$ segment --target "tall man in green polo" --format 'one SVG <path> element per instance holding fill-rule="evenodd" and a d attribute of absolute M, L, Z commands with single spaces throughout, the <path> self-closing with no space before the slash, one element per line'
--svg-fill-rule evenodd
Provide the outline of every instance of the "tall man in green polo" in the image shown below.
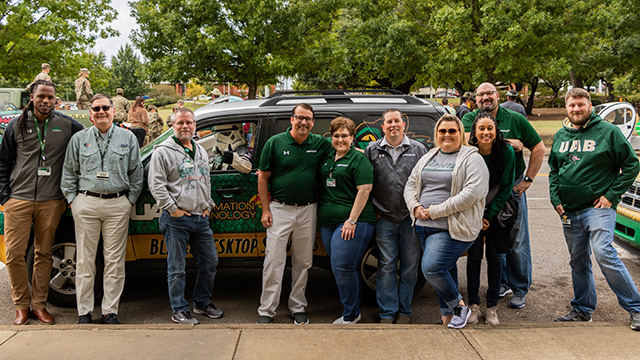
<path fill-rule="evenodd" d="M 301 103 L 294 107 L 290 120 L 291 125 L 286 132 L 271 137 L 267 142 L 261 154 L 258 177 L 258 190 L 262 205 L 262 224 L 266 229 L 267 236 L 263 272 L 262 291 L 258 313 L 258 323 L 270 323 L 275 315 L 279 302 L 287 253 L 287 242 L 291 238 L 292 288 L 288 303 L 295 325 L 310 322 L 306 313 L 307 301 L 305 295 L 309 269 L 312 265 L 313 247 L 316 235 L 316 175 L 321 161 L 332 149 L 331 144 L 319 135 L 310 133 L 314 123 L 314 110 L 309 104 Z"/>
<path fill-rule="evenodd" d="M 526 191 L 531 185 L 542 164 L 545 150 L 545 146 L 540 137 L 525 117 L 518 113 L 499 106 L 499 95 L 494 85 L 490 83 L 483 83 L 476 90 L 476 100 L 477 110 L 467 114 L 462 119 L 468 138 L 473 121 L 478 113 L 482 111 L 492 113 L 504 138 L 508 140 L 515 151 L 516 159 L 516 180 L 513 190 L 519 199 L 518 219 L 512 231 L 513 243 L 512 249 L 504 256 L 503 269 L 503 277 L 500 293 L 501 297 L 513 291 L 513 295 L 508 304 L 513 308 L 521 308 L 525 306 L 525 297 L 531 285 L 532 273 L 532 268 L 526 196 Z M 526 166 L 523 155 L 524 146 L 531 151 L 528 167 Z"/>

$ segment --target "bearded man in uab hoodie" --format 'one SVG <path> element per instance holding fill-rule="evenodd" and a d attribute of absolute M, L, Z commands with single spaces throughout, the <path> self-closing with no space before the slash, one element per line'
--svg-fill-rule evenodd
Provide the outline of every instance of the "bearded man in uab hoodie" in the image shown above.
<path fill-rule="evenodd" d="M 640 330 L 640 294 L 628 271 L 612 245 L 616 213 L 615 208 L 624 192 L 630 187 L 640 170 L 638 159 L 630 145 L 617 127 L 604 121 L 593 111 L 589 92 L 576 87 L 565 95 L 567 117 L 562 128 L 556 133 L 548 162 L 550 167 L 549 177 L 551 202 L 561 218 L 565 238 L 570 253 L 574 294 L 571 311 L 554 321 L 591 321 L 591 314 L 596 308 L 596 289 L 591 266 L 590 247 L 610 287 L 616 295 L 619 303 L 630 314 L 632 330 Z"/>

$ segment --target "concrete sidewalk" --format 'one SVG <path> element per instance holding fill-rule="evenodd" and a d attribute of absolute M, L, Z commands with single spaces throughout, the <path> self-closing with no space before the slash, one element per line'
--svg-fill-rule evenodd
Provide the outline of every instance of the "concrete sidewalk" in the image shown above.
<path fill-rule="evenodd" d="M 246 324 L 217 326 L 207 325 L 133 325 L 103 326 L 96 325 L 0 326 L 0 359 L 88 359 L 218 359 L 470 359 L 637 359 L 640 355 L 640 333 L 630 330 L 628 323 L 577 323 L 565 324 L 552 323 L 548 324 L 511 324 L 493 328 L 485 325 L 470 325 L 461 330 L 452 330 L 440 325 L 381 325 L 373 324 L 351 325 L 268 325 Z"/>

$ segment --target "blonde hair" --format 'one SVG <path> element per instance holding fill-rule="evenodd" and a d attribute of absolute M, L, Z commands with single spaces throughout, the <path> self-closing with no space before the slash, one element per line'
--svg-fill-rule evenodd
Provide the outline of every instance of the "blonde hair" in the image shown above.
<path fill-rule="evenodd" d="M 440 118 L 436 123 L 434 129 L 434 134 L 435 142 L 436 146 L 440 146 L 441 144 L 439 133 L 439 129 L 440 125 L 444 122 L 454 122 L 457 124 L 460 135 L 460 147 L 465 146 L 469 146 L 465 136 L 464 126 L 461 121 L 457 116 L 449 114 L 443 114 Z"/>

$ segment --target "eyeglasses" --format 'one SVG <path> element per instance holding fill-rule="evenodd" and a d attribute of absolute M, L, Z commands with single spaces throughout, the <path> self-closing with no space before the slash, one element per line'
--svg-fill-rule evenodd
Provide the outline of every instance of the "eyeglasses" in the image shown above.
<path fill-rule="evenodd" d="M 438 132 L 442 135 L 444 135 L 448 133 L 449 135 L 453 135 L 457 133 L 458 131 L 459 130 L 454 128 L 451 128 L 447 129 L 439 129 Z"/>
<path fill-rule="evenodd" d="M 336 134 L 338 133 L 334 134 L 333 133 L 332 137 L 338 139 L 347 138 L 351 136 L 350 134 Z"/>
<path fill-rule="evenodd" d="M 308 122 L 313 122 L 315 118 L 306 116 L 298 115 L 293 115 L 292 117 L 296 119 L 301 122 L 305 121 Z"/>
<path fill-rule="evenodd" d="M 475 96 L 477 98 L 481 98 L 485 96 L 490 96 L 498 92 L 496 91 L 488 91 L 484 92 L 476 93 Z"/>
<path fill-rule="evenodd" d="M 91 109 L 92 111 L 97 113 L 98 112 L 101 110 L 104 110 L 102 111 L 106 112 L 110 110 L 112 106 L 108 105 L 102 105 L 104 106 L 99 106 L 91 107 Z"/>

